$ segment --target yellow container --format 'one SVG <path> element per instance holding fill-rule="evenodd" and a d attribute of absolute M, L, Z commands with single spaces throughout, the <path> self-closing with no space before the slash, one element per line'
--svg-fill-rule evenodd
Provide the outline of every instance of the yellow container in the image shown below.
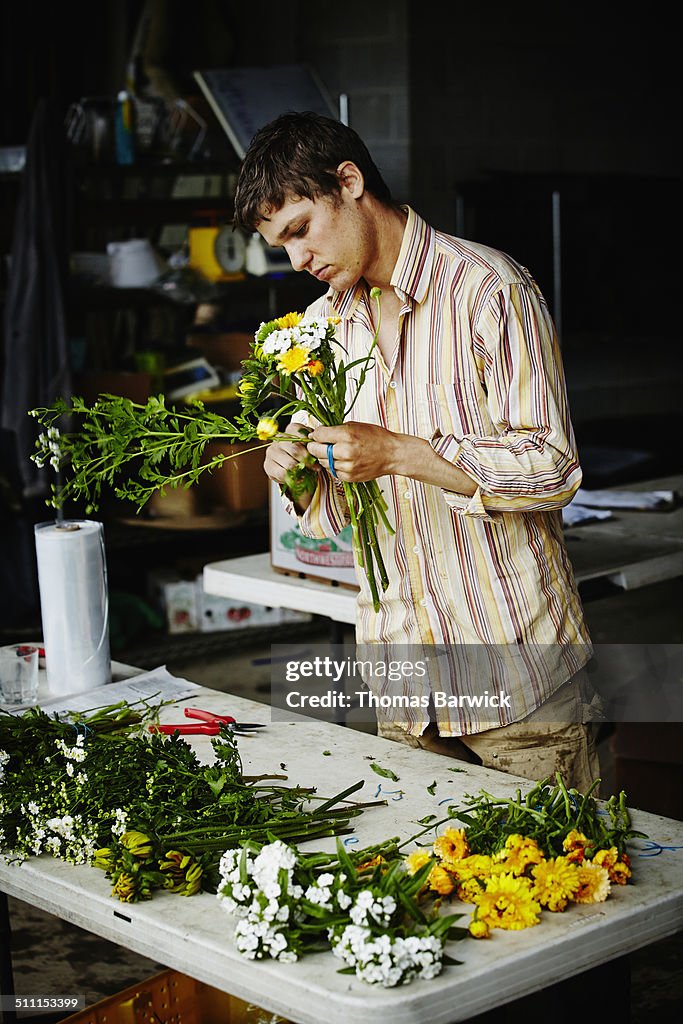
<path fill-rule="evenodd" d="M 62 1024 L 244 1024 L 292 1024 L 288 1020 L 173 970 L 168 970 L 149 978 L 67 1018 Z"/>
<path fill-rule="evenodd" d="M 216 251 L 216 241 L 222 229 L 217 226 L 190 226 L 189 231 L 189 265 L 211 281 L 219 281 L 240 280 L 244 278 L 244 274 L 238 271 L 230 271 L 221 266 Z"/>

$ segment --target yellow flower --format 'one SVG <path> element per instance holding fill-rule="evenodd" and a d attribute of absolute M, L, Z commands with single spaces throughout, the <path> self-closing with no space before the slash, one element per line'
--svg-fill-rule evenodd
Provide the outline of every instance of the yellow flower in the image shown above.
<path fill-rule="evenodd" d="M 473 877 L 459 883 L 456 892 L 458 899 L 466 903 L 476 903 L 483 890 L 483 883 L 478 879 Z"/>
<path fill-rule="evenodd" d="M 502 874 L 489 879 L 485 890 L 477 899 L 477 920 L 482 921 L 491 928 L 499 928 L 507 930 L 519 930 L 538 924 L 541 910 L 539 903 L 535 901 L 529 881 L 509 874 Z"/>
<path fill-rule="evenodd" d="M 122 834 L 120 838 L 120 842 L 123 847 L 136 857 L 144 859 L 152 853 L 152 843 L 148 836 L 136 830 L 129 830 Z"/>
<path fill-rule="evenodd" d="M 576 830 L 571 830 L 563 841 L 563 848 L 566 852 L 568 860 L 579 865 L 585 861 L 586 857 L 586 848 L 590 842 L 584 834 Z"/>
<path fill-rule="evenodd" d="M 280 329 L 292 328 L 297 326 L 303 318 L 302 314 L 295 312 L 290 312 L 276 319 L 277 328 Z"/>
<path fill-rule="evenodd" d="M 469 926 L 469 933 L 473 938 L 480 939 L 490 938 L 490 931 L 489 926 L 486 921 L 477 918 L 473 918 Z"/>
<path fill-rule="evenodd" d="M 506 870 L 517 875 L 523 875 L 528 867 L 541 862 L 544 858 L 544 853 L 538 846 L 535 840 L 516 834 L 507 837 L 504 849 L 497 854 L 495 859 L 503 864 Z"/>
<path fill-rule="evenodd" d="M 290 375 L 300 371 L 310 361 L 310 349 L 301 345 L 295 345 L 281 354 L 277 363 L 277 369 Z"/>
<path fill-rule="evenodd" d="M 430 859 L 430 854 L 425 850 L 415 850 L 405 858 L 405 861 L 408 872 L 412 875 L 416 874 Z"/>
<path fill-rule="evenodd" d="M 265 441 L 275 436 L 278 432 L 279 427 L 278 426 L 277 420 L 271 417 L 262 417 L 259 421 L 256 428 L 256 434 L 259 439 Z"/>
<path fill-rule="evenodd" d="M 563 848 L 567 853 L 581 847 L 584 848 L 589 842 L 588 838 L 582 833 L 576 830 L 571 830 L 565 838 L 563 842 Z"/>
<path fill-rule="evenodd" d="M 430 873 L 428 881 L 429 888 L 437 892 L 441 895 L 447 895 L 453 892 L 455 886 L 455 882 L 452 876 L 445 868 L 440 865 L 435 865 Z"/>
<path fill-rule="evenodd" d="M 459 881 L 465 881 L 472 878 L 488 878 L 492 874 L 493 864 L 492 858 L 488 855 L 474 854 L 457 861 L 454 865 L 452 869 Z"/>
<path fill-rule="evenodd" d="M 332 316 L 328 317 L 328 323 L 333 326 L 338 326 L 341 322 L 341 318 L 338 316 Z"/>
<path fill-rule="evenodd" d="M 618 855 L 616 847 L 610 847 L 612 848 L 599 850 L 595 855 L 593 859 L 593 863 L 606 868 L 611 882 L 622 885 L 626 885 L 632 874 L 630 863 L 630 858 L 625 854 Z"/>
<path fill-rule="evenodd" d="M 591 862 L 587 862 L 578 867 L 579 887 L 573 897 L 574 901 L 578 903 L 590 903 L 603 902 L 609 894 L 610 890 L 609 874 L 606 868 Z"/>
<path fill-rule="evenodd" d="M 454 866 L 456 861 L 459 861 L 468 856 L 470 852 L 468 843 L 464 829 L 456 829 L 449 827 L 434 841 L 433 848 L 435 854 L 447 867 Z"/>
<path fill-rule="evenodd" d="M 134 877 L 130 874 L 122 872 L 117 879 L 112 890 L 112 896 L 116 896 L 121 902 L 133 902 L 137 896 L 139 887 Z"/>
<path fill-rule="evenodd" d="M 245 395 L 253 391 L 255 387 L 254 382 L 247 379 L 241 379 L 238 385 L 238 389 L 241 395 Z"/>
<path fill-rule="evenodd" d="M 102 870 L 107 871 L 112 868 L 114 861 L 112 850 L 108 847 L 97 849 L 93 855 L 92 864 L 93 866 Z"/>
<path fill-rule="evenodd" d="M 384 863 L 385 863 L 385 858 L 380 854 L 379 854 L 369 860 L 364 862 L 357 867 L 357 871 L 361 872 L 362 871 L 369 870 Z"/>
<path fill-rule="evenodd" d="M 324 364 L 320 360 L 314 359 L 309 362 L 305 367 L 306 373 L 311 377 L 316 377 L 320 375 L 324 372 Z"/>
<path fill-rule="evenodd" d="M 534 883 L 533 893 L 540 903 L 551 911 L 561 911 L 565 909 L 569 900 L 573 898 L 579 887 L 578 868 L 564 857 L 556 857 L 543 862 L 535 866 L 532 872 Z"/>

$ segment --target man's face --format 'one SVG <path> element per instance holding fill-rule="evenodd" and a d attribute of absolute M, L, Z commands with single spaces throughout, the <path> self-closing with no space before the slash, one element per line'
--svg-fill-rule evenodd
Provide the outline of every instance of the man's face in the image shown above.
<path fill-rule="evenodd" d="M 323 197 L 313 200 L 298 197 L 288 198 L 278 210 L 270 211 L 269 216 L 257 225 L 258 231 L 269 245 L 284 247 L 295 271 L 305 270 L 337 291 L 342 291 L 354 286 L 363 275 L 371 260 L 371 250 L 369 234 L 354 198 L 343 187 L 338 197 Z"/>

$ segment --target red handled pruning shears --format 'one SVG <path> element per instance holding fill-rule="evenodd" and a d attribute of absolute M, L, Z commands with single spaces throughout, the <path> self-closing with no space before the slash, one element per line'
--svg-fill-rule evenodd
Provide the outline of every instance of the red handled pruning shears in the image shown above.
<path fill-rule="evenodd" d="M 229 715 L 221 715 L 195 708 L 184 708 L 184 713 L 187 718 L 197 719 L 201 721 L 189 723 L 152 725 L 148 727 L 151 732 L 170 734 L 176 732 L 186 735 L 218 735 L 221 726 L 228 726 L 233 733 L 240 735 L 245 735 L 251 730 L 255 730 L 266 727 L 262 724 L 236 722 L 235 718 Z"/>

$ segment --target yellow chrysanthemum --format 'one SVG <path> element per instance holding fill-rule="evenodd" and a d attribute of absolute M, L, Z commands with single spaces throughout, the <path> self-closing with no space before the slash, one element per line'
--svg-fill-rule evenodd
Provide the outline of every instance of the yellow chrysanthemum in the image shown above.
<path fill-rule="evenodd" d="M 277 420 L 271 417 L 262 417 L 259 421 L 256 428 L 256 434 L 259 439 L 264 441 L 270 439 L 276 435 L 279 429 Z"/>
<path fill-rule="evenodd" d="M 485 891 L 477 898 L 477 920 L 482 921 L 492 928 L 499 928 L 507 930 L 519 930 L 538 924 L 541 910 L 539 903 L 535 900 L 528 880 L 508 874 L 502 874 L 489 879 Z"/>
<path fill-rule="evenodd" d="M 632 874 L 630 863 L 630 859 L 627 854 L 618 854 L 616 847 L 612 847 L 608 849 L 599 850 L 595 855 L 592 862 L 607 869 L 610 881 L 620 885 L 625 885 Z"/>
<path fill-rule="evenodd" d="M 477 878 L 486 879 L 491 876 L 493 868 L 493 860 L 489 855 L 473 854 L 458 861 L 454 865 L 453 870 L 456 875 L 458 880 L 462 882 L 472 878 Z"/>
<path fill-rule="evenodd" d="M 310 349 L 301 345 L 295 345 L 281 354 L 277 363 L 277 370 L 291 375 L 298 372 L 304 368 L 310 359 Z"/>
<path fill-rule="evenodd" d="M 468 903 L 476 903 L 478 898 L 483 893 L 483 884 L 479 879 L 472 877 L 458 884 L 456 892 L 457 897 L 463 902 Z"/>
<path fill-rule="evenodd" d="M 533 894 L 540 903 L 551 911 L 561 911 L 565 909 L 569 900 L 573 898 L 579 887 L 578 868 L 563 857 L 556 857 L 543 862 L 535 866 L 532 872 L 534 883 Z"/>
<path fill-rule="evenodd" d="M 428 851 L 424 850 L 415 850 L 406 857 L 405 861 L 408 872 L 413 875 L 423 867 L 430 859 L 430 855 Z"/>
<path fill-rule="evenodd" d="M 446 869 L 440 865 L 435 865 L 429 875 L 428 883 L 429 888 L 437 892 L 441 895 L 448 895 L 453 892 L 455 886 L 455 882 L 452 875 Z"/>
<path fill-rule="evenodd" d="M 328 323 L 332 325 L 332 326 L 336 326 L 340 324 L 342 319 L 338 316 L 331 316 L 329 317 L 328 318 Z"/>
<path fill-rule="evenodd" d="M 453 866 L 459 861 L 468 856 L 470 852 L 468 841 L 464 830 L 449 827 L 434 841 L 433 848 L 434 852 L 441 862 L 448 867 Z"/>
<path fill-rule="evenodd" d="M 276 322 L 278 329 L 283 329 L 296 327 L 302 319 L 303 315 L 297 312 L 290 312 L 276 319 Z"/>
<path fill-rule="evenodd" d="M 504 865 L 507 871 L 517 875 L 523 875 L 529 866 L 540 863 L 544 858 L 544 854 L 535 840 L 516 834 L 507 837 L 504 849 L 497 854 L 495 859 Z"/>
<path fill-rule="evenodd" d="M 308 376 L 313 377 L 319 376 L 323 373 L 325 368 L 323 363 L 319 360 L 315 359 L 309 362 L 305 367 L 306 372 Z"/>
<path fill-rule="evenodd" d="M 573 897 L 574 901 L 578 903 L 592 903 L 603 902 L 610 893 L 610 881 L 608 872 L 606 868 L 591 862 L 587 862 L 577 867 L 579 886 Z"/>
<path fill-rule="evenodd" d="M 477 939 L 484 939 L 490 937 L 490 930 L 487 922 L 478 918 L 474 918 L 471 922 L 468 929 L 471 936 Z"/>

